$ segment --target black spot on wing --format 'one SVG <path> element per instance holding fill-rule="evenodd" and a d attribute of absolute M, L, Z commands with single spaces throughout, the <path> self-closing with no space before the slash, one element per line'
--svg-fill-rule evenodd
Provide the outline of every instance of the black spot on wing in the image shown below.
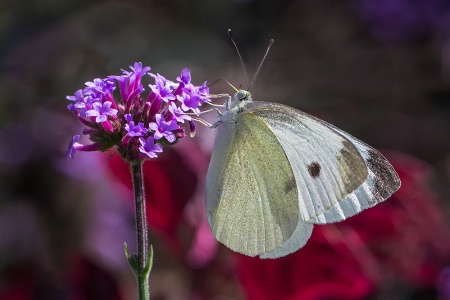
<path fill-rule="evenodd" d="M 320 175 L 321 167 L 319 163 L 317 162 L 313 162 L 308 165 L 308 171 L 310 175 L 314 178 L 318 177 Z"/>

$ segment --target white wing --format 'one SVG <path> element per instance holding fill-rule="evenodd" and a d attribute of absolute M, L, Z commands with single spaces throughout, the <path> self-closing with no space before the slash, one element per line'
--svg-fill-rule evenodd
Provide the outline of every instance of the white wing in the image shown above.
<path fill-rule="evenodd" d="M 209 223 L 213 233 L 218 240 L 233 250 L 251 256 L 259 255 L 272 251 L 281 245 L 291 237 L 299 221 L 298 195 L 296 187 L 294 174 L 284 150 L 275 136 L 267 126 L 253 114 L 240 114 L 234 122 L 224 123 L 219 126 L 206 180 L 206 209 Z M 297 238 L 304 244 L 309 237 L 311 230 L 303 239 Z"/>
<path fill-rule="evenodd" d="M 271 251 L 260 256 L 260 258 L 266 259 L 267 258 L 277 258 L 285 256 L 294 252 L 303 247 L 311 236 L 313 228 L 313 224 L 309 222 L 299 221 L 291 237 L 287 240 L 279 247 Z"/>
<path fill-rule="evenodd" d="M 213 232 L 217 239 L 235 251 L 253 256 L 258 254 L 262 258 L 274 258 L 287 255 L 303 247 L 311 235 L 313 223 L 321 224 L 341 221 L 385 200 L 400 187 L 400 181 L 394 169 L 379 152 L 343 131 L 321 120 L 302 112 L 280 104 L 252 101 L 244 104 L 228 122 L 220 124 L 207 178 L 207 206 L 208 218 Z"/>
<path fill-rule="evenodd" d="M 373 148 L 342 130 L 328 123 L 328 125 L 351 141 L 361 154 L 368 169 L 368 179 L 356 190 L 329 210 L 308 221 L 318 224 L 321 224 L 340 221 L 351 216 L 358 212 L 371 207 L 387 199 L 400 188 L 401 183 L 397 173 L 383 155 Z"/>
<path fill-rule="evenodd" d="M 299 194 L 301 220 L 309 222 L 322 224 L 340 221 L 356 214 L 365 209 L 385 200 L 400 187 L 400 179 L 390 164 L 379 152 L 343 131 L 321 120 L 293 108 L 279 104 L 263 102 L 249 102 L 246 106 L 246 110 L 261 118 L 270 128 L 280 142 L 291 164 L 295 177 Z"/>

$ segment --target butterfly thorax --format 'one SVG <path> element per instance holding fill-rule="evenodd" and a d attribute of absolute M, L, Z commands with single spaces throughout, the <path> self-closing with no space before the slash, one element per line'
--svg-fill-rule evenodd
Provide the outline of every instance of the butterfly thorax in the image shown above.
<path fill-rule="evenodd" d="M 252 98 L 251 93 L 245 90 L 239 90 L 238 92 L 234 94 L 233 99 L 229 105 L 229 106 L 222 117 L 222 121 L 225 121 L 231 119 L 235 119 L 237 115 L 238 115 L 247 109 L 244 108 L 246 107 L 248 103 L 252 101 Z"/>

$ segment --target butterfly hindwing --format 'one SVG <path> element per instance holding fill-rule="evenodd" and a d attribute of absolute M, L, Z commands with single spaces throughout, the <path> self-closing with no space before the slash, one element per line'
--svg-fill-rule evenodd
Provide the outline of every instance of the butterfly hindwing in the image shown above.
<path fill-rule="evenodd" d="M 207 176 L 206 207 L 209 222 L 214 235 L 221 242 L 233 250 L 242 253 L 252 256 L 263 254 L 274 250 L 291 237 L 299 220 L 298 195 L 293 172 L 288 159 L 279 142 L 268 126 L 254 115 L 242 113 L 233 122 L 220 124 L 217 134 Z"/>

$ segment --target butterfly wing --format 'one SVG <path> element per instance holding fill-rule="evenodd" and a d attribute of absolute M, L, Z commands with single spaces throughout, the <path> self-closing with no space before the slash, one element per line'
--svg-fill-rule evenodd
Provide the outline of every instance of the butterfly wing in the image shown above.
<path fill-rule="evenodd" d="M 298 195 L 293 171 L 284 150 L 276 137 L 265 123 L 253 114 L 244 113 L 238 115 L 233 122 L 220 124 L 217 134 L 206 180 L 206 209 L 209 223 L 213 233 L 218 240 L 233 250 L 251 256 L 260 255 L 274 250 L 291 237 L 299 221 Z M 310 231 L 303 243 L 309 238 Z"/>
<path fill-rule="evenodd" d="M 318 224 L 321 224 L 340 221 L 358 212 L 371 207 L 387 199 L 400 188 L 401 182 L 398 175 L 390 164 L 382 154 L 370 146 L 352 136 L 346 132 L 330 124 L 327 125 L 348 139 L 358 150 L 362 156 L 368 169 L 368 178 L 360 187 L 344 199 L 330 209 L 308 221 Z"/>
<path fill-rule="evenodd" d="M 389 163 L 379 152 L 343 131 L 323 121 L 293 108 L 280 104 L 264 102 L 248 102 L 247 110 L 263 120 L 276 136 L 283 148 L 292 166 L 299 194 L 300 219 L 307 222 L 324 224 L 340 221 L 356 214 L 365 209 L 385 200 L 400 187 L 400 181 L 397 174 Z"/>
<path fill-rule="evenodd" d="M 341 221 L 383 201 L 395 192 L 400 186 L 400 181 L 398 175 L 386 159 L 376 150 L 345 132 L 328 123 L 293 108 L 279 104 L 263 102 L 249 102 L 246 107 L 248 113 L 252 113 L 268 125 L 281 144 L 291 164 L 296 181 L 299 197 L 300 220 L 291 238 L 274 250 L 261 256 L 261 258 L 275 258 L 287 255 L 304 246 L 297 242 L 297 234 L 303 237 L 306 224 L 323 224 Z"/>

